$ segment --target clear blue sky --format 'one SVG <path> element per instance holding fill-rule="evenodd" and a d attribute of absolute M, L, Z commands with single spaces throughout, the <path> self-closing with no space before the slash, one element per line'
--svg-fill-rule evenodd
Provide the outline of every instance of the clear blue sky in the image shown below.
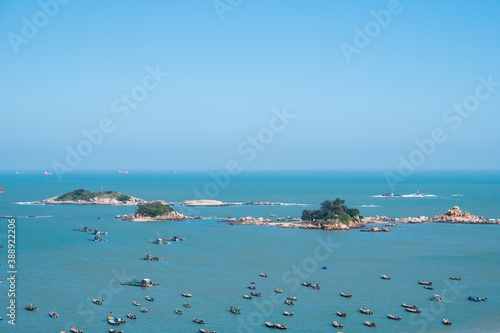
<path fill-rule="evenodd" d="M 0 170 L 51 169 L 53 161 L 65 163 L 67 146 L 75 149 L 85 138 L 81 131 L 96 128 L 103 119 L 109 119 L 114 129 L 78 163 L 77 169 L 218 169 L 234 158 L 246 169 L 396 169 L 400 156 L 407 158 L 417 147 L 414 141 L 430 138 L 434 128 L 441 128 L 448 139 L 439 143 L 419 168 L 498 168 L 500 161 L 498 146 L 500 139 L 500 87 L 495 87 L 468 118 L 449 113 L 447 122 L 443 118 L 448 108 L 475 94 L 479 76 L 500 82 L 500 3 L 496 1 L 400 1 L 398 13 L 392 13 L 390 23 L 371 34 L 369 45 L 359 48 L 348 64 L 340 46 L 342 42 L 355 46 L 356 26 L 363 30 L 375 20 L 370 12 L 386 9 L 391 1 L 291 1 L 243 0 L 220 18 L 213 1 L 72 1 L 60 5 L 53 17 L 39 12 L 43 10 L 38 1 L 2 1 L 0 5 L 0 121 L 1 125 Z M 124 120 L 110 105 L 143 81 L 149 67 L 170 73 Z M 250 160 L 248 136 L 255 136 L 269 125 L 274 116 L 273 109 L 284 107 L 296 117 Z M 35 21 L 41 26 L 35 34 L 24 25 Z"/>

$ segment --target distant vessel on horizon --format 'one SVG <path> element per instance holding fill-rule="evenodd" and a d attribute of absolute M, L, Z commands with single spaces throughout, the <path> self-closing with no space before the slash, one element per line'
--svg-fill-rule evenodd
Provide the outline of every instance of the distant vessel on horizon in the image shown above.
<path fill-rule="evenodd" d="M 403 195 L 391 193 L 387 193 L 373 196 L 374 197 L 435 197 L 435 195 L 431 194 L 421 194 L 419 193 L 419 189 L 417 189 L 417 192 L 412 194 L 403 194 Z"/>
<path fill-rule="evenodd" d="M 129 172 L 127 171 L 118 170 L 117 173 L 122 174 L 129 174 Z"/>
<path fill-rule="evenodd" d="M 44 170 L 43 175 L 54 175 L 52 174 L 54 173 L 45 171 Z"/>

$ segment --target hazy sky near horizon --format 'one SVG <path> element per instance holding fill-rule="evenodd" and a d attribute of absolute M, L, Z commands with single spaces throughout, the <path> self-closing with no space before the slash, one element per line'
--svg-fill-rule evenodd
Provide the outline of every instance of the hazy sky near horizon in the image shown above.
<path fill-rule="evenodd" d="M 499 165 L 500 119 L 500 2 L 491 0 L 479 3 L 471 1 L 294 1 L 238 0 L 119 1 L 1 1 L 0 6 L 1 126 L 0 169 L 21 170 L 33 169 L 50 170 L 56 165 L 77 169 L 221 169 L 234 160 L 245 169 L 396 169 L 403 163 L 422 169 L 497 169 Z"/>

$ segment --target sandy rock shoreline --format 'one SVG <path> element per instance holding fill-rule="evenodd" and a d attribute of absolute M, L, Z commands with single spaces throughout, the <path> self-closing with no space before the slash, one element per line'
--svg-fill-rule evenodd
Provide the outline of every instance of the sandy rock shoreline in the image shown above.
<path fill-rule="evenodd" d="M 167 214 L 159 215 L 154 217 L 144 216 L 137 214 L 124 215 L 120 216 L 120 214 L 114 217 L 124 221 L 135 222 L 145 222 L 168 221 L 172 221 L 172 222 L 176 221 L 197 220 L 201 219 L 201 217 L 194 217 L 186 216 L 182 214 L 175 211 L 172 211 Z"/>

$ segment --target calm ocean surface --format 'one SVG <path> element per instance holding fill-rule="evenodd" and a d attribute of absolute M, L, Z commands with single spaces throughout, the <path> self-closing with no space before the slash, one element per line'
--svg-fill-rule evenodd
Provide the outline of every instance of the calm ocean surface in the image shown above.
<path fill-rule="evenodd" d="M 21 175 L 0 172 L 0 185 L 6 188 L 0 196 L 0 215 L 16 216 L 17 236 L 16 327 L 7 323 L 8 283 L 0 284 L 0 332 L 60 332 L 74 326 L 86 332 L 107 332 L 106 316 L 110 313 L 124 317 L 130 311 L 139 317 L 118 328 L 127 332 L 196 332 L 201 328 L 223 332 L 270 332 L 263 324 L 267 321 L 286 324 L 289 332 L 336 332 L 331 320 L 337 320 L 344 325 L 344 332 L 500 332 L 500 225 L 451 225 L 447 224 L 397 225 L 390 233 L 332 232 L 253 226 L 233 226 L 217 222 L 218 217 L 267 217 L 271 215 L 300 217 L 302 209 L 316 209 L 323 200 L 339 197 L 366 216 L 383 215 L 394 217 L 442 214 L 457 204 L 463 210 L 490 218 L 500 219 L 500 172 L 471 171 L 465 172 L 421 172 L 395 187 L 398 194 L 424 193 L 436 196 L 421 198 L 378 198 L 373 196 L 391 191 L 382 172 L 285 172 L 247 172 L 232 178 L 226 187 L 216 187 L 207 172 L 131 172 L 128 176 L 111 172 L 70 174 L 60 183 L 56 176 L 43 176 L 38 171 Z M 203 220 L 179 222 L 135 223 L 119 221 L 113 216 L 134 213 L 135 207 L 20 205 L 15 203 L 35 201 L 58 195 L 78 188 L 94 191 L 113 190 L 148 200 L 161 199 L 176 203 L 195 198 L 195 191 L 217 191 L 216 195 L 207 198 L 230 202 L 265 201 L 291 203 L 285 206 L 250 206 L 207 208 L 173 207 L 183 214 L 210 217 Z M 82 225 L 108 231 L 107 242 L 97 243 L 86 241 L 91 235 L 71 230 Z M 119 285 L 135 277 L 152 279 L 162 285 L 148 289 Z M 187 241 L 161 246 L 147 243 L 158 234 L 163 237 L 184 236 Z M 0 279 L 7 279 L 7 248 L 0 250 Z M 263 297 L 246 300 L 241 297 L 251 292 L 247 287 L 252 280 Z M 399 305 L 403 302 L 419 305 L 422 314 L 409 314 Z M 155 255 L 165 257 L 163 262 L 148 262 L 138 259 L 150 250 Z M 7 218 L 0 221 L 0 244 L 7 244 Z M 435 291 L 424 290 L 417 280 L 429 280 L 434 283 Z M 301 281 L 319 281 L 321 290 L 300 286 Z M 294 296 L 299 299 L 293 308 L 283 303 L 286 296 Z M 467 297 L 473 295 L 489 298 L 486 302 L 469 302 Z M 230 305 L 239 306 L 243 313 L 237 316 L 229 312 Z M 134 299 L 149 309 L 147 314 L 131 304 Z M 444 302 L 433 302 L 427 299 L 435 293 L 444 297 Z M 30 303 L 39 308 L 39 312 L 27 312 L 23 307 Z M 370 309 L 375 313 L 369 316 L 357 312 L 359 307 Z M 401 322 L 387 319 L 387 313 L 403 316 Z M 363 325 L 364 320 L 375 322 L 379 327 L 371 329 Z M 92 297 L 105 299 L 102 306 L 91 304 Z M 353 294 L 352 300 L 339 297 L 341 290 Z M 449 328 L 441 323 L 442 318 L 450 318 L 453 323 Z M 60 316 L 57 320 L 48 316 L 48 311 L 57 311 Z M 194 324 L 192 318 L 205 319 L 206 325 Z M 347 318 L 339 318 L 334 313 L 339 310 L 347 313 Z M 189 301 L 181 296 L 184 291 L 194 295 Z M 381 274 L 391 275 L 391 281 L 380 280 Z M 145 295 L 154 296 L 155 302 L 146 302 Z M 463 281 L 451 281 L 448 276 L 459 276 Z M 177 307 L 183 308 L 184 315 L 175 315 Z M 285 310 L 293 312 L 293 317 L 282 316 Z M 283 288 L 283 294 L 274 294 L 274 288 Z M 193 306 L 185 310 L 182 304 L 187 301 Z M 268 278 L 259 277 L 260 272 L 268 273 Z"/>

